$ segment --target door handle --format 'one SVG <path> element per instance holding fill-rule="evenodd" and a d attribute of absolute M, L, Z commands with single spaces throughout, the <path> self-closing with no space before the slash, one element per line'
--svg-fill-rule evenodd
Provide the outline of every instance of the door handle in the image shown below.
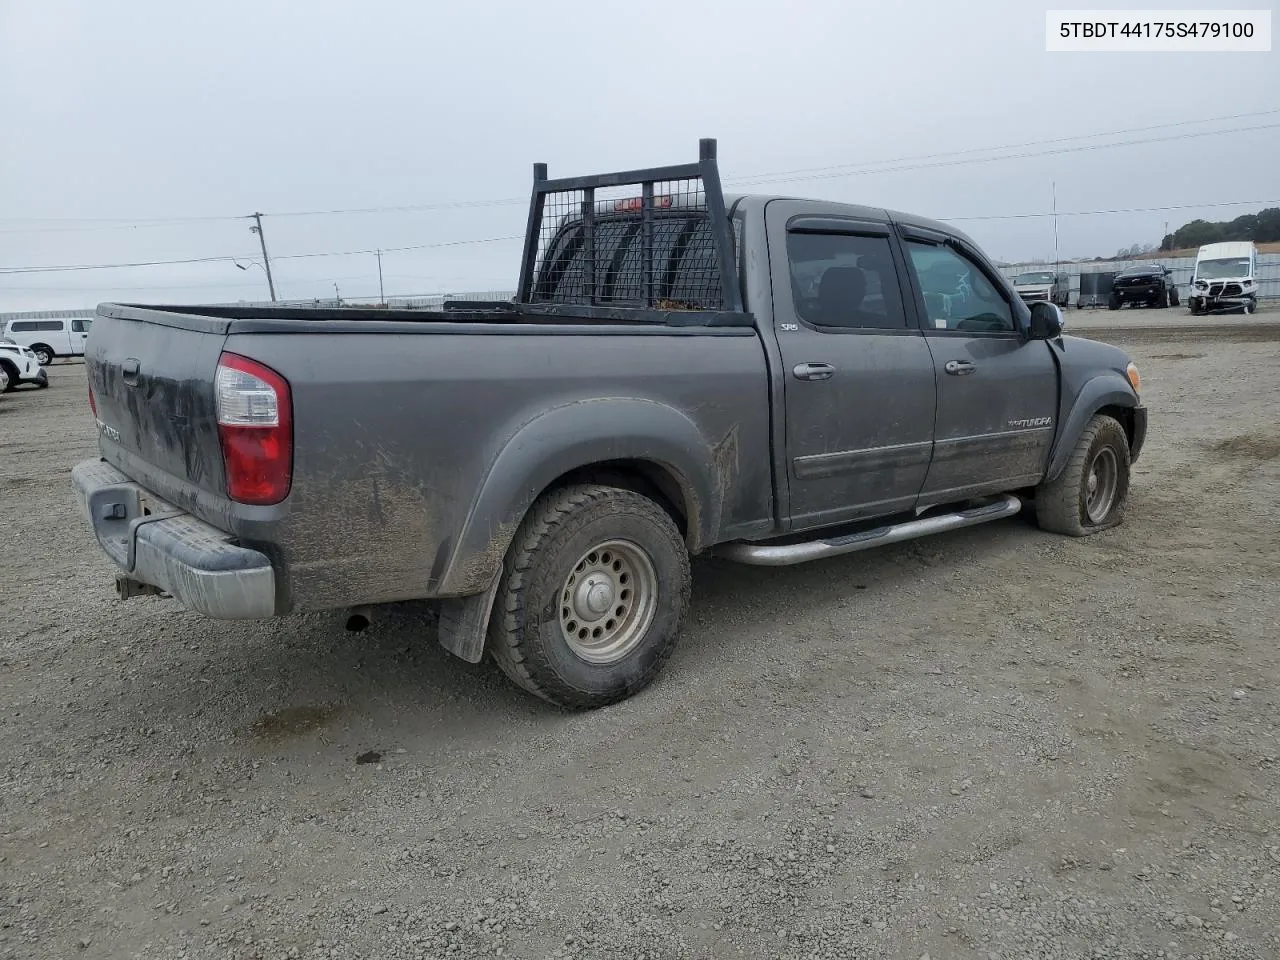
<path fill-rule="evenodd" d="M 944 367 L 946 373 L 957 376 L 970 374 L 976 370 L 976 366 L 972 361 L 962 360 L 951 360 L 946 363 Z"/>
<path fill-rule="evenodd" d="M 823 363 L 800 363 L 793 368 L 793 375 L 799 380 L 813 381 L 830 379 L 834 374 L 835 368 L 829 364 Z"/>

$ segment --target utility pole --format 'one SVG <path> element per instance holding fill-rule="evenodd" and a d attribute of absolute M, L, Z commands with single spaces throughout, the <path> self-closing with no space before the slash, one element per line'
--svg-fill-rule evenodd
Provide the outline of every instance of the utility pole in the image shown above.
<path fill-rule="evenodd" d="M 1059 265 L 1058 218 L 1056 208 L 1056 181 L 1051 181 L 1054 228 L 1054 269 L 1056 275 Z"/>
<path fill-rule="evenodd" d="M 256 212 L 252 215 L 255 220 L 256 225 L 250 228 L 252 232 L 258 234 L 260 241 L 265 270 L 269 286 L 271 301 L 276 303 L 277 299 L 269 260 L 261 221 L 262 213 Z"/>
<path fill-rule="evenodd" d="M 378 267 L 379 282 L 380 296 L 380 301 L 383 306 L 385 306 L 386 302 L 383 284 L 382 261 L 382 254 L 380 248 L 376 252 Z"/>

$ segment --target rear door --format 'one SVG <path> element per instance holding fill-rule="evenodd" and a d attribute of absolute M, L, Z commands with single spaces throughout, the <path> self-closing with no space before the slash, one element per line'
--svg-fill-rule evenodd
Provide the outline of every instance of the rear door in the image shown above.
<path fill-rule="evenodd" d="M 86 342 L 88 337 L 92 322 L 91 318 L 75 318 L 71 319 L 70 350 L 73 355 L 84 355 Z"/>
<path fill-rule="evenodd" d="M 902 280 L 905 264 L 887 223 L 831 214 L 825 205 L 781 200 L 771 202 L 766 209 L 775 324 L 785 379 L 785 421 L 792 529 L 798 530 L 909 510 L 915 504 L 931 458 L 936 387 L 930 353 L 915 320 Z"/>
<path fill-rule="evenodd" d="M 163 498 L 200 514 L 196 501 L 200 491 L 221 495 L 226 487 L 214 410 L 213 378 L 229 320 L 128 307 L 113 307 L 110 314 L 97 316 L 85 361 L 95 403 L 101 453 L 106 460 Z"/>
<path fill-rule="evenodd" d="M 924 333 L 932 354 L 938 399 L 933 458 L 920 498 L 921 506 L 966 499 L 977 495 L 1011 490 L 1038 483 L 1044 473 L 1054 432 L 1059 390 L 1057 368 L 1046 341 L 1026 341 L 1017 326 L 1015 307 L 993 268 L 976 253 L 939 236 L 912 228 L 904 232 L 903 244 Z"/>

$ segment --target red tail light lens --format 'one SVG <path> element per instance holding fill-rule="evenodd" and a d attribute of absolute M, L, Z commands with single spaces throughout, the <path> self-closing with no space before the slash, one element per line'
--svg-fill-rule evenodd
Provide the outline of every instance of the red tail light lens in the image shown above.
<path fill-rule="evenodd" d="M 287 381 L 273 370 L 257 362 L 235 354 L 222 353 L 215 373 L 215 399 L 219 437 L 224 459 L 228 497 L 235 501 L 252 505 L 268 505 L 281 502 L 289 494 L 292 471 L 292 435 L 291 394 Z"/>
<path fill-rule="evenodd" d="M 614 201 L 613 208 L 615 212 L 640 212 L 643 207 L 643 197 L 631 197 Z M 652 204 L 654 209 L 666 209 L 672 207 L 673 199 L 670 195 L 658 195 L 653 197 Z"/>
<path fill-rule="evenodd" d="M 97 418 L 96 407 L 96 401 L 91 384 L 88 388 L 88 398 L 91 412 L 95 419 Z"/>

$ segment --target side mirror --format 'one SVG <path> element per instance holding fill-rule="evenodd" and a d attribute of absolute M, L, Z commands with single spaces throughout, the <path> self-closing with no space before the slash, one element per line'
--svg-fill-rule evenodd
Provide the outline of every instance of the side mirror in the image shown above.
<path fill-rule="evenodd" d="M 1062 332 L 1065 326 L 1065 321 L 1059 307 L 1055 304 L 1045 301 L 1037 301 L 1030 305 L 1031 317 L 1029 335 L 1030 339 L 1037 340 L 1049 340 L 1058 337 Z"/>

